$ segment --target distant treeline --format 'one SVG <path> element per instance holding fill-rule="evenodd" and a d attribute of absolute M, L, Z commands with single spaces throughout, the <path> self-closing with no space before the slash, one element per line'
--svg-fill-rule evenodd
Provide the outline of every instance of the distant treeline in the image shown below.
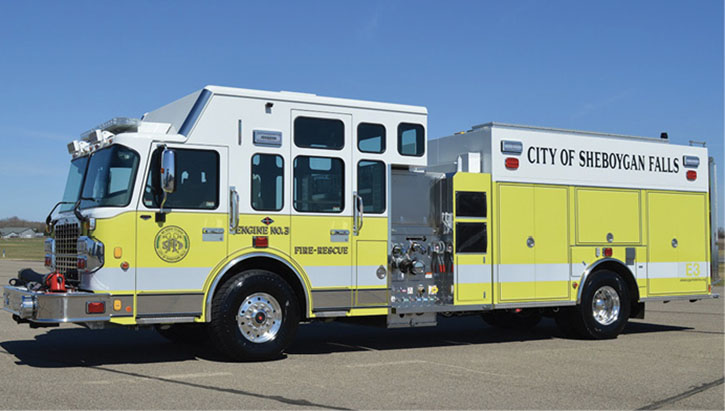
<path fill-rule="evenodd" d="M 0 228 L 11 227 L 27 227 L 35 229 L 36 232 L 44 232 L 45 228 L 45 224 L 42 222 L 37 222 L 21 219 L 16 216 L 8 218 L 0 219 Z"/>

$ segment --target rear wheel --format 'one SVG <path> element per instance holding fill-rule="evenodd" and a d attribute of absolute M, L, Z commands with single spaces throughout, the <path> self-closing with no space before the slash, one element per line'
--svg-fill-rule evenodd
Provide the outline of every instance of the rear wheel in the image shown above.
<path fill-rule="evenodd" d="M 293 339 L 296 332 L 300 317 L 298 302 L 292 289 L 282 278 L 271 272 L 263 270 L 248 270 L 234 276 L 222 285 L 213 298 L 213 309 L 210 330 L 214 343 L 222 353 L 236 360 L 260 360 L 277 358 Z"/>
<path fill-rule="evenodd" d="M 539 323 L 542 317 L 537 311 L 523 310 L 518 313 L 514 311 L 496 311 L 484 313 L 482 315 L 483 320 L 488 324 L 496 328 L 526 330 L 533 328 Z"/>
<path fill-rule="evenodd" d="M 587 284 L 582 293 L 581 304 L 573 309 L 563 312 L 561 318 L 557 318 L 557 322 L 565 333 L 573 331 L 581 336 L 596 339 L 603 339 L 616 338 L 625 327 L 630 315 L 630 296 L 628 288 L 624 280 L 616 273 L 606 270 L 602 270 L 592 274 L 595 276 Z"/>

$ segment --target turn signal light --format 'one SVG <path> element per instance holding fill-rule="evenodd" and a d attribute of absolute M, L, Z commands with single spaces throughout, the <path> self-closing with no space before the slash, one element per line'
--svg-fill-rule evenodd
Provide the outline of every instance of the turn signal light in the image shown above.
<path fill-rule="evenodd" d="M 604 256 L 607 257 L 612 257 L 613 253 L 613 249 L 611 248 L 604 248 Z"/>
<path fill-rule="evenodd" d="M 519 161 L 518 158 L 510 157 L 509 157 L 505 159 L 505 166 L 507 169 L 514 170 L 518 169 L 519 165 Z"/>
<path fill-rule="evenodd" d="M 47 256 L 46 254 L 45 259 L 45 266 L 47 267 L 51 267 L 52 263 L 52 259 L 51 256 Z"/>
<path fill-rule="evenodd" d="M 686 174 L 687 180 L 692 181 L 696 180 L 697 176 L 697 172 L 693 170 L 688 170 Z"/>
<path fill-rule="evenodd" d="M 105 312 L 105 303 L 103 302 L 88 302 L 86 306 L 86 313 L 89 314 L 101 314 Z"/>
<path fill-rule="evenodd" d="M 77 263 L 77 268 L 81 269 L 85 269 L 87 265 L 87 262 L 85 258 L 78 258 Z"/>
<path fill-rule="evenodd" d="M 268 237 L 266 236 L 254 236 L 253 239 L 253 247 L 258 248 L 267 248 L 268 246 Z"/>

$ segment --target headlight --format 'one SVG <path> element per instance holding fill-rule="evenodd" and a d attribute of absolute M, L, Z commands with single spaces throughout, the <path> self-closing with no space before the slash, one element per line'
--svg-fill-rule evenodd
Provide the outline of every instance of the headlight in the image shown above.
<path fill-rule="evenodd" d="M 79 237 L 77 242 L 78 258 L 78 262 L 77 267 L 84 272 L 95 272 L 104 265 L 104 246 L 102 242 L 94 240 L 92 238 L 85 236 Z"/>

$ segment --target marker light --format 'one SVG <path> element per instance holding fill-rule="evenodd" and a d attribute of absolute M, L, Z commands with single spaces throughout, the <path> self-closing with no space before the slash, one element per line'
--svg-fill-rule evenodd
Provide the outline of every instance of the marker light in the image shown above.
<path fill-rule="evenodd" d="M 45 266 L 47 267 L 51 267 L 52 263 L 52 257 L 48 255 L 46 255 L 45 258 Z"/>
<path fill-rule="evenodd" d="M 115 247 L 114 250 L 114 258 L 119 259 L 122 257 L 122 248 L 120 247 Z"/>
<path fill-rule="evenodd" d="M 254 236 L 253 239 L 253 247 L 256 248 L 267 248 L 268 246 L 268 237 L 266 236 Z"/>
<path fill-rule="evenodd" d="M 509 157 L 505 159 L 505 167 L 510 170 L 514 170 L 518 169 L 519 165 L 519 161 L 517 158 Z"/>
<path fill-rule="evenodd" d="M 696 168 L 698 167 L 700 162 L 699 157 L 693 156 L 689 156 L 685 155 L 684 157 L 683 155 L 683 164 L 685 167 L 692 168 Z"/>
<path fill-rule="evenodd" d="M 101 314 L 105 312 L 105 303 L 103 302 L 88 302 L 86 306 L 86 313 L 89 314 Z"/>
<path fill-rule="evenodd" d="M 523 147 L 522 143 L 518 141 L 502 140 L 501 143 L 501 152 L 505 154 L 510 154 L 519 155 L 523 152 Z"/>
<path fill-rule="evenodd" d="M 86 258 L 80 257 L 82 258 L 78 258 L 77 263 L 77 268 L 80 269 L 85 269 L 87 266 L 87 262 Z"/>
<path fill-rule="evenodd" d="M 604 256 L 607 257 L 612 257 L 613 253 L 613 249 L 611 248 L 604 248 Z"/>
<path fill-rule="evenodd" d="M 686 174 L 687 180 L 692 181 L 696 180 L 697 176 L 697 172 L 693 170 L 688 170 Z"/>

